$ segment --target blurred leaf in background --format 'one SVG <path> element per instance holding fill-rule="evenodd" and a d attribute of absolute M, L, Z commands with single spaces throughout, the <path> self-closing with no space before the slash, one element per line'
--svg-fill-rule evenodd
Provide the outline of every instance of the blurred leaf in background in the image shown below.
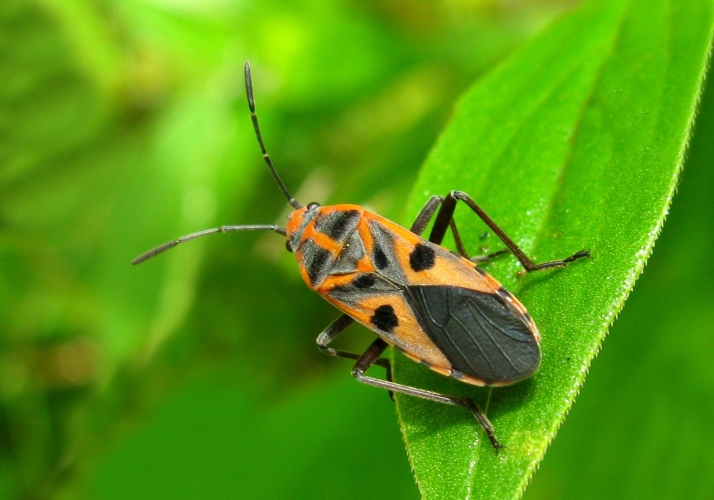
<path fill-rule="evenodd" d="M 176 236 L 220 224 L 282 222 L 287 206 L 263 165 L 247 114 L 242 79 L 242 62 L 252 60 L 257 104 L 267 146 L 287 185 L 304 201 L 360 203 L 400 221 L 418 169 L 450 114 L 454 100 L 482 74 L 576 2 L 565 0 L 507 2 L 495 0 L 410 2 L 403 0 L 357 2 L 330 0 L 3 0 L 0 4 L 0 497 L 6 498 L 222 498 L 418 497 L 390 399 L 351 380 L 348 362 L 324 358 L 314 346 L 314 338 L 337 313 L 303 286 L 291 257 L 276 234 L 232 234 L 195 241 L 133 269 L 128 262 L 139 253 Z M 534 490 L 570 498 L 569 460 L 555 450 Z M 693 437 L 678 470 L 705 462 Z M 667 426 L 641 437 L 641 454 L 672 433 Z M 356 328 L 342 346 L 358 350 L 372 338 Z M 567 444 L 592 433 L 592 420 L 578 426 L 576 419 Z M 591 458 L 601 464 L 624 451 L 612 445 Z M 640 306 L 677 309 L 690 299 L 678 294 L 667 303 Z M 591 480 L 622 475 L 600 464 Z M 702 195 L 689 205 L 694 213 L 712 202 Z M 690 224 L 678 236 L 684 241 L 700 233 Z M 666 365 L 665 346 L 651 356 Z M 620 348 L 625 356 L 641 348 L 635 343 Z M 711 389 L 702 383 L 700 397 L 711 399 Z M 689 313 L 676 326 L 701 320 Z M 710 368 L 700 367 L 703 379 L 711 376 Z M 711 347 L 702 333 L 702 352 Z M 684 245 L 676 258 L 687 261 Z"/>
<path fill-rule="evenodd" d="M 276 235 L 225 235 L 193 243 L 134 269 L 127 264 L 137 253 L 178 235 L 222 223 L 273 222 L 284 217 L 285 204 L 261 162 L 246 109 L 240 70 L 245 59 L 253 61 L 258 107 L 268 146 L 287 184 L 304 199 L 362 203 L 398 219 L 418 168 L 450 112 L 452 101 L 482 73 L 573 2 L 543 1 L 520 5 L 496 2 L 361 2 L 311 0 L 248 2 L 224 0 L 5 0 L 0 3 L 0 431 L 0 493 L 3 497 L 110 496 L 131 492 L 145 496 L 249 493 L 253 496 L 346 492 L 366 496 L 378 486 L 394 497 L 416 495 L 389 398 L 352 381 L 347 363 L 323 359 L 312 342 L 336 313 L 302 286 L 293 262 Z"/>

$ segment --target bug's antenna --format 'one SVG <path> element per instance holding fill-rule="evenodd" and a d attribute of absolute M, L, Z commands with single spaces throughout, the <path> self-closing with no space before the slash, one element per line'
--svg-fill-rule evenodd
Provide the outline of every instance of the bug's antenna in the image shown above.
<path fill-rule="evenodd" d="M 144 253 L 133 260 L 130 264 L 136 265 L 154 257 L 186 241 L 205 236 L 210 234 L 231 232 L 249 230 L 268 230 L 273 231 L 284 236 L 286 235 L 286 229 L 282 227 L 274 225 L 239 225 L 237 226 L 225 226 L 204 230 L 180 237 L 176 239 L 163 244 Z"/>
<path fill-rule="evenodd" d="M 251 113 L 251 117 L 257 139 L 263 154 L 264 159 L 279 187 L 287 198 L 289 203 L 293 208 L 298 209 L 304 206 L 290 195 L 274 167 L 270 157 L 266 150 L 259 127 L 258 120 L 255 110 L 255 105 L 252 84 L 250 65 L 248 61 L 245 62 L 245 82 L 249 108 Z"/>

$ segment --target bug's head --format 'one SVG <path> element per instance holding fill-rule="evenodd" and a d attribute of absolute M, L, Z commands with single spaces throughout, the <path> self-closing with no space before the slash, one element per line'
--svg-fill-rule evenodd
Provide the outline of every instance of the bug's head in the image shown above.
<path fill-rule="evenodd" d="M 307 206 L 296 209 L 289 215 L 286 227 L 286 249 L 291 252 L 297 248 L 305 230 L 310 222 L 319 215 L 321 207 L 317 202 L 311 202 Z"/>

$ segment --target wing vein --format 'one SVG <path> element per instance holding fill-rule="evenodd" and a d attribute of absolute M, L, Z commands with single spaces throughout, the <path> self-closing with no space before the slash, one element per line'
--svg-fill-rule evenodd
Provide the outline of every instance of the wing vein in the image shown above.
<path fill-rule="evenodd" d="M 484 320 L 495 329 L 499 332 L 505 333 L 504 329 L 497 325 L 481 311 L 479 307 L 473 303 L 472 299 L 466 297 L 464 301 L 467 307 L 468 311 L 472 313 L 472 316 L 496 347 L 502 355 L 508 362 L 512 366 L 514 370 L 518 371 L 518 370 L 511 358 L 504 350 L 500 343 L 494 338 L 490 330 L 484 327 L 483 319 Z"/>
<path fill-rule="evenodd" d="M 441 331 L 443 338 L 447 340 L 456 353 L 460 356 L 465 364 L 468 365 L 471 370 L 475 371 L 477 370 L 471 363 L 469 358 L 458 344 L 454 341 L 452 337 L 448 332 L 448 328 L 444 325 L 440 324 L 434 317 L 428 307 L 429 304 L 425 294 L 425 289 L 419 287 L 418 292 L 420 297 L 420 301 L 424 311 L 433 325 L 437 327 Z M 449 302 L 449 296 L 447 293 L 446 306 L 447 311 L 450 311 Z M 448 317 L 451 317 L 450 313 Z"/>
<path fill-rule="evenodd" d="M 489 357 L 485 353 L 480 343 L 477 338 L 470 329 L 466 327 L 458 316 L 455 315 L 452 317 L 472 341 L 474 345 L 478 350 L 482 357 L 486 362 L 489 366 L 493 372 L 495 372 L 495 368 Z M 469 366 L 472 370 L 477 371 L 468 359 L 466 361 Z M 478 319 L 475 320 L 478 322 Z"/>

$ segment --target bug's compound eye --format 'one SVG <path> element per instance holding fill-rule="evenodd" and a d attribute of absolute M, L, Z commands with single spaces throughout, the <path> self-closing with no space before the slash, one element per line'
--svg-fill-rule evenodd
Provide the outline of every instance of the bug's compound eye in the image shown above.
<path fill-rule="evenodd" d="M 287 251 L 291 253 L 293 253 L 293 250 L 292 245 L 290 240 L 286 240 L 285 245 Z"/>
<path fill-rule="evenodd" d="M 320 207 L 320 204 L 316 202 L 312 202 L 308 204 L 306 208 L 309 211 L 315 210 Z"/>

